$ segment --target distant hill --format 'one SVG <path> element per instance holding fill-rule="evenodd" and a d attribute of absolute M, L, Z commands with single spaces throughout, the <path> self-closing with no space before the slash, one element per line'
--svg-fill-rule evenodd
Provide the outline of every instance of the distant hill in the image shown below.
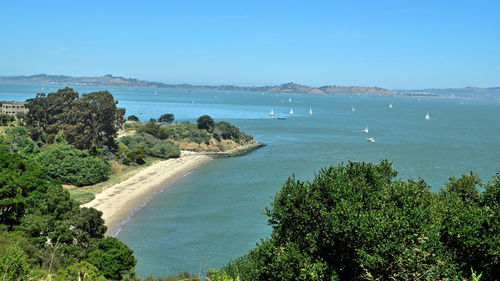
<path fill-rule="evenodd" d="M 0 82 L 34 83 L 35 84 L 59 84 L 70 85 L 93 86 L 113 86 L 136 87 L 164 87 L 163 83 L 143 81 L 131 78 L 115 77 L 109 74 L 101 77 L 76 77 L 61 75 L 56 75 L 36 74 L 38 75 L 26 76 L 4 76 L 0 77 Z"/>
<path fill-rule="evenodd" d="M 382 96 L 386 95 L 397 96 L 430 97 L 444 97 L 451 98 L 458 97 L 469 98 L 500 99 L 500 87 L 485 88 L 473 87 L 442 89 L 391 90 L 378 87 L 350 86 L 344 86 L 330 85 L 318 87 L 303 85 L 292 82 L 273 86 L 250 86 L 220 85 L 216 86 L 183 84 L 168 84 L 160 82 L 153 82 L 110 75 L 110 74 L 99 77 L 77 77 L 61 75 L 53 75 L 40 74 L 29 76 L 0 76 L 0 82 L 65 85 L 92 86 L 110 86 L 133 87 L 165 88 L 178 89 L 209 90 L 236 91 L 249 91 L 264 92 L 287 93 L 322 94 L 345 95 L 371 95 Z"/>
<path fill-rule="evenodd" d="M 77 77 L 61 75 L 53 75 L 39 74 L 30 76 L 0 76 L 0 82 L 28 83 L 39 84 L 71 85 L 86 86 L 112 86 L 135 87 L 167 88 L 209 90 L 225 90 L 248 91 L 287 93 L 325 94 L 374 94 L 383 95 L 388 94 L 390 95 L 395 94 L 393 91 L 376 87 L 371 87 L 351 86 L 347 87 L 337 86 L 324 86 L 319 88 L 311 86 L 297 84 L 292 82 L 274 86 L 265 86 L 255 87 L 227 85 L 210 86 L 206 85 L 176 84 L 167 84 L 159 82 L 153 82 L 140 80 L 132 78 L 117 77 L 109 74 L 99 77 Z"/>

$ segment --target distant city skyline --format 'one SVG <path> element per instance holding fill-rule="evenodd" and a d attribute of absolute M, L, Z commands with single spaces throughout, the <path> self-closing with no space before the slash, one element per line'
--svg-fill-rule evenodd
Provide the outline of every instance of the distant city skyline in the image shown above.
<path fill-rule="evenodd" d="M 469 86 L 486 87 L 500 87 L 500 1 L 316 1 L 312 2 L 286 1 L 255 1 L 238 3 L 231 1 L 146 1 L 142 2 L 112 1 L 97 2 L 37 1 L 12 2 L 0 0 L 0 76 L 44 74 L 79 76 L 101 76 L 106 74 L 174 84 L 183 83 L 206 85 L 228 84 L 246 86 L 275 85 L 290 82 L 313 86 L 334 85 L 376 86 L 391 89 L 456 88 Z"/>

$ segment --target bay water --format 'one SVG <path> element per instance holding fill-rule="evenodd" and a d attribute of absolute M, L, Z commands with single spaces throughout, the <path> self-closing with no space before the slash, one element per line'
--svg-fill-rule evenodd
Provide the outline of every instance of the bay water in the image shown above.
<path fill-rule="evenodd" d="M 98 90 L 109 90 L 119 102 L 118 106 L 126 108 L 127 116 L 133 114 L 146 121 L 166 113 L 173 113 L 178 121 L 195 122 L 200 115 L 208 114 L 218 121 L 228 121 L 267 145 L 245 156 L 214 160 L 167 186 L 145 205 L 138 208 L 114 231 L 115 235 L 133 249 L 138 261 L 136 269 L 141 276 L 163 276 L 184 271 L 204 274 L 208 268 L 217 268 L 246 253 L 271 232 L 262 211 L 287 178 L 293 175 L 302 180 L 311 180 L 321 168 L 349 161 L 362 161 L 377 162 L 387 158 L 399 173 L 398 178 L 422 178 L 430 185 L 432 191 L 439 191 L 449 178 L 473 171 L 487 182 L 500 170 L 500 101 L 452 99 L 351 96 L 337 96 L 227 91 L 190 91 L 182 89 L 166 89 L 73 86 L 80 94 Z M 34 97 L 37 92 L 52 92 L 64 86 L 0 83 L 0 100 L 23 100 Z M 272 108 L 275 114 L 274 119 L 268 116 Z M 423 119 L 427 112 L 431 120 Z M 280 114 L 287 119 L 278 121 Z M 376 142 L 367 142 L 371 136 Z M 293 107 L 294 116 L 288 115 Z M 362 132 L 368 126 L 369 133 Z"/>

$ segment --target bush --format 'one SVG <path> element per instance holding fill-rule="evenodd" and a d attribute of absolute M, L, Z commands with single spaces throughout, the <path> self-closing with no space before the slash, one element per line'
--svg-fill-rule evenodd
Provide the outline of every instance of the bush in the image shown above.
<path fill-rule="evenodd" d="M 16 119 L 14 118 L 16 117 L 6 114 L 0 114 L 0 125 L 3 126 L 7 126 Z"/>
<path fill-rule="evenodd" d="M 62 143 L 58 143 L 47 147 L 31 159 L 33 163 L 36 163 L 46 168 L 50 177 L 59 180 L 64 184 L 69 184 L 78 186 L 89 185 L 104 181 L 109 178 L 109 173 L 111 169 L 109 163 L 95 156 L 91 156 L 87 150 L 79 150 L 70 145 Z"/>
<path fill-rule="evenodd" d="M 179 157 L 180 155 L 180 149 L 175 145 L 169 142 L 165 141 L 158 141 L 147 151 L 148 155 L 155 157 L 164 158 L 168 158 Z"/>
<path fill-rule="evenodd" d="M 431 193 L 427 184 L 421 180 L 395 180 L 396 172 L 386 160 L 379 164 L 355 163 L 322 169 L 311 182 L 304 182 L 290 177 L 273 199 L 271 208 L 265 208 L 269 223 L 273 228 L 270 238 L 264 240 L 246 255 L 225 266 L 219 276 L 245 280 L 446 280 L 463 280 L 471 277 L 471 268 L 482 275 L 481 280 L 494 280 L 499 276 L 500 260 L 500 236 L 499 203 L 500 175 L 480 193 L 480 180 L 473 174 L 463 176 L 459 179 L 451 178 L 445 189 L 439 193 Z"/>
<path fill-rule="evenodd" d="M 136 260 L 133 255 L 133 251 L 129 247 L 113 237 L 106 237 L 108 238 L 101 239 L 98 244 L 96 249 L 90 253 L 86 261 L 98 268 L 100 272 L 102 272 L 105 277 L 116 280 L 121 280 L 122 274 L 132 269 L 136 265 Z"/>
<path fill-rule="evenodd" d="M 6 133 L 5 140 L 8 145 L 9 152 L 18 152 L 24 155 L 31 155 L 39 152 L 40 150 L 37 144 L 33 141 L 32 141 L 26 128 L 20 126 L 8 129 L 4 132 Z"/>
<path fill-rule="evenodd" d="M 200 116 L 197 120 L 197 127 L 200 129 L 204 129 L 208 131 L 210 131 L 214 128 L 215 124 L 214 120 L 209 116 L 207 115 L 202 115 L 204 116 Z"/>
<path fill-rule="evenodd" d="M 180 156 L 180 152 L 179 147 L 167 141 L 163 141 L 156 138 L 149 134 L 142 133 L 138 133 L 132 136 L 127 136 L 120 138 L 119 142 L 125 145 L 129 150 L 134 150 L 140 146 L 144 147 L 143 148 L 143 152 L 147 155 L 155 157 L 163 158 L 167 158 L 176 157 Z M 130 159 L 130 160 L 134 161 L 129 153 L 127 155 Z"/>
<path fill-rule="evenodd" d="M 84 281 L 106 281 L 106 278 L 101 275 L 98 268 L 87 262 L 83 261 L 60 270 L 57 273 L 54 277 L 54 280 L 59 281 L 75 280 Z"/>
<path fill-rule="evenodd" d="M 138 117 L 134 115 L 129 115 L 131 116 L 128 116 L 127 120 L 130 121 L 139 121 L 139 118 Z"/>
<path fill-rule="evenodd" d="M 141 133 L 145 133 L 153 136 L 159 138 L 159 133 L 161 126 L 152 118 L 151 120 L 146 123 L 147 124 L 143 126 L 139 126 L 137 129 L 137 132 Z"/>
<path fill-rule="evenodd" d="M 0 253 L 0 280 L 24 280 L 27 276 L 29 272 L 29 265 L 27 262 L 27 256 L 19 246 L 16 245 L 9 247 L 5 253 Z"/>
<path fill-rule="evenodd" d="M 161 118 L 158 118 L 158 122 L 162 122 L 171 123 L 175 120 L 174 114 L 166 113 L 168 114 L 164 114 L 159 117 Z"/>

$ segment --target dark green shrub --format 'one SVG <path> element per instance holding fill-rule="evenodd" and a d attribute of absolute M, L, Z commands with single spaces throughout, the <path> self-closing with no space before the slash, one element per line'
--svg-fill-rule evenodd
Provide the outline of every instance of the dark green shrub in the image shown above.
<path fill-rule="evenodd" d="M 180 156 L 180 152 L 179 147 L 167 141 L 163 141 L 156 138 L 149 134 L 143 133 L 138 133 L 132 136 L 127 136 L 120 138 L 119 142 L 125 145 L 131 150 L 135 150 L 139 146 L 143 146 L 143 152 L 147 155 L 155 157 L 164 158 L 176 157 Z M 133 162 L 136 157 L 132 157 L 129 152 L 127 155 Z"/>
<path fill-rule="evenodd" d="M 89 152 L 85 150 L 79 150 L 70 145 L 62 143 L 49 146 L 33 157 L 32 162 L 41 165 L 47 169 L 48 174 L 51 178 L 60 180 L 62 183 L 80 186 L 93 184 L 107 180 L 109 178 L 110 166 L 106 161 L 94 156 L 90 156 Z"/>
<path fill-rule="evenodd" d="M 246 255 L 229 264 L 215 275 L 243 280 L 460 280 L 471 278 L 471 268 L 482 275 L 481 280 L 495 280 L 500 273 L 500 225 L 499 214 L 500 185 L 498 176 L 486 187 L 484 193 L 479 190 L 480 180 L 473 174 L 451 179 L 446 188 L 440 193 L 431 193 L 424 181 L 395 180 L 396 172 L 386 160 L 379 164 L 355 163 L 322 169 L 311 182 L 304 182 L 290 177 L 274 197 L 270 208 L 265 211 L 273 230 L 270 238 L 264 240 Z"/>
<path fill-rule="evenodd" d="M 204 116 L 200 116 L 197 120 L 197 127 L 200 129 L 204 129 L 208 131 L 210 131 L 214 129 L 215 123 L 213 119 L 210 116 L 206 115 L 202 115 Z"/>
<path fill-rule="evenodd" d="M 139 121 L 139 118 L 138 117 L 134 115 L 131 115 L 127 117 L 127 120 L 130 121 Z"/>
<path fill-rule="evenodd" d="M 168 114 L 164 114 L 159 117 L 161 118 L 158 118 L 158 122 L 162 122 L 171 123 L 175 120 L 174 114 L 166 113 Z"/>
<path fill-rule="evenodd" d="M 133 251 L 129 247 L 113 237 L 106 237 L 108 238 L 101 239 L 97 245 L 96 249 L 90 252 L 86 261 L 98 268 L 101 273 L 107 278 L 117 280 L 121 280 L 122 274 L 132 269 L 136 265 L 136 260 L 133 255 Z"/>

